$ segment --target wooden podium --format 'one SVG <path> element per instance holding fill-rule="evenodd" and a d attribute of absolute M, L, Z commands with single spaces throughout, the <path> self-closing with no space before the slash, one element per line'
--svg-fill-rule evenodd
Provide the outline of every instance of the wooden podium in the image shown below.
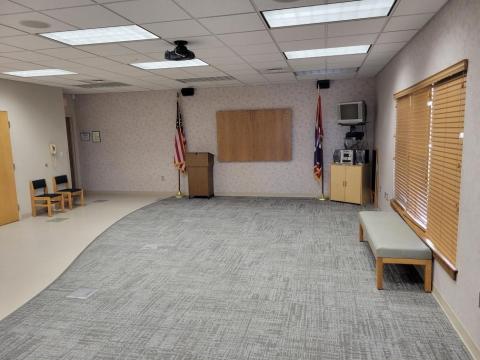
<path fill-rule="evenodd" d="M 205 152 L 188 152 L 186 155 L 186 164 L 188 175 L 189 198 L 196 197 L 210 197 L 214 196 L 213 173 L 214 158 L 213 154 Z"/>

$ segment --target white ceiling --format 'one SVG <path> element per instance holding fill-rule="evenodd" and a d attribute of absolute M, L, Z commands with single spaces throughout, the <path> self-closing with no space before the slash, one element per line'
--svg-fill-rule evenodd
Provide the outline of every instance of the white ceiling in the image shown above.
<path fill-rule="evenodd" d="M 292 73 L 296 71 L 318 70 L 325 71 L 346 68 L 359 68 L 358 72 L 322 76 L 331 79 L 375 76 L 390 60 L 429 20 L 448 0 L 397 0 L 390 17 L 273 29 L 269 29 L 260 13 L 264 10 L 339 2 L 335 0 L 121 0 L 0 0 L 0 72 L 49 68 L 58 68 L 78 73 L 78 75 L 32 78 L 21 78 L 0 74 L 4 78 L 61 87 L 68 93 L 83 93 L 154 90 L 190 86 L 201 87 L 263 84 L 298 81 Z M 40 37 L 36 33 L 122 25 L 137 24 L 154 33 L 162 39 L 123 43 L 72 47 Z M 179 39 L 188 40 L 197 57 L 211 65 L 207 67 L 142 71 L 129 63 L 163 60 L 165 50 L 173 48 L 172 42 Z M 282 51 L 373 44 L 367 55 L 338 56 L 327 58 L 302 59 L 287 61 Z M 126 83 L 131 86 L 97 89 L 84 89 L 77 86 L 88 84 L 97 80 Z M 232 76 L 233 80 L 184 83 L 176 80 L 220 76 Z M 41 21 L 50 25 L 47 29 L 37 29 L 21 24 L 27 20 Z M 317 75 L 310 78 L 322 79 Z"/>

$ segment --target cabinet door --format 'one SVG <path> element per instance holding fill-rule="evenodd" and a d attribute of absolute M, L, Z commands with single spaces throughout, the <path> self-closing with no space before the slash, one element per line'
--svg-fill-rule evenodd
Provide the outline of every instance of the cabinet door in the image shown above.
<path fill-rule="evenodd" d="M 331 165 L 330 198 L 335 201 L 345 201 L 345 186 L 344 188 L 346 169 L 345 171 L 346 166 L 338 165 Z"/>
<path fill-rule="evenodd" d="M 363 166 L 346 166 L 346 176 L 345 197 L 345 201 L 351 203 L 362 204 L 362 190 Z"/>

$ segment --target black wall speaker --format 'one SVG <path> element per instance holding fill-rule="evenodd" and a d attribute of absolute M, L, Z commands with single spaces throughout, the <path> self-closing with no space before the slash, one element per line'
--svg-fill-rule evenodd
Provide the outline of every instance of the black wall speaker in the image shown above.
<path fill-rule="evenodd" d="M 181 91 L 182 96 L 193 96 L 194 94 L 194 88 L 182 88 Z"/>
<path fill-rule="evenodd" d="M 330 86 L 330 80 L 318 80 L 317 83 L 317 88 L 320 89 L 328 89 Z"/>

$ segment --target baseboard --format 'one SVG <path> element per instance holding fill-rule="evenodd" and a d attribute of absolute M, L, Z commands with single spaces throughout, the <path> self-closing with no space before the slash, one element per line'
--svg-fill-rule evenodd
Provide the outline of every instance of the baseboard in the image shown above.
<path fill-rule="evenodd" d="M 276 197 L 281 198 L 315 198 L 319 196 L 319 194 L 305 193 L 288 193 L 290 194 L 282 193 L 255 193 L 233 192 L 215 192 L 215 196 L 238 197 L 272 197 L 272 198 Z"/>
<path fill-rule="evenodd" d="M 448 303 L 445 301 L 438 291 L 434 288 L 432 292 L 433 296 L 444 312 L 452 325 L 456 331 L 470 353 L 474 360 L 480 360 L 480 350 L 475 343 L 472 338 Z"/>
<path fill-rule="evenodd" d="M 86 190 L 85 195 L 86 193 L 86 197 L 88 197 L 88 195 L 100 196 L 105 195 L 136 195 L 155 196 L 159 196 L 163 197 L 170 196 L 175 196 L 175 191 L 170 192 L 160 191 L 108 191 L 98 190 L 100 191 L 94 190 Z"/>

